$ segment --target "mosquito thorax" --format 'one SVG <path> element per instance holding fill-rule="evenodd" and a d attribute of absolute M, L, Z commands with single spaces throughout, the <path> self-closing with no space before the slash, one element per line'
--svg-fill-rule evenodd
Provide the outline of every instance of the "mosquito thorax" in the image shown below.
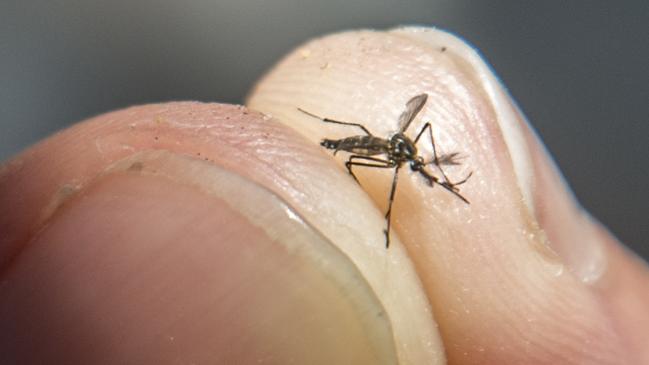
<path fill-rule="evenodd" d="M 417 156 L 417 149 L 415 145 L 412 140 L 402 133 L 397 133 L 390 138 L 391 157 L 396 160 L 403 161 L 414 160 Z"/>

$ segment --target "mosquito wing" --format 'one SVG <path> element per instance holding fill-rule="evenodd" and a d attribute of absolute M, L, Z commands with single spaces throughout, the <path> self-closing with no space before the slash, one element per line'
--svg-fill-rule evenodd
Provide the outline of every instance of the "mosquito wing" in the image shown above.
<path fill-rule="evenodd" d="M 415 117 L 423 107 L 425 105 L 428 95 L 424 93 L 416 96 L 412 98 L 407 102 L 406 106 L 406 110 L 400 115 L 398 123 L 399 127 L 399 132 L 403 133 L 407 130 L 410 124 Z"/>

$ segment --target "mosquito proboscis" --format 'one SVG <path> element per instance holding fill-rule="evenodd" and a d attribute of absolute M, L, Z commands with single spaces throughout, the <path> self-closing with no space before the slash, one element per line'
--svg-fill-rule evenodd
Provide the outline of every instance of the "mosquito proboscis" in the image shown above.
<path fill-rule="evenodd" d="M 469 173 L 463 180 L 454 183 L 449 180 L 442 167 L 444 165 L 458 165 L 459 153 L 453 153 L 438 155 L 432 131 L 431 123 L 427 122 L 412 141 L 405 133 L 412 122 L 425 105 L 428 95 L 424 93 L 411 98 L 406 104 L 406 108 L 398 120 L 398 131 L 386 139 L 373 135 L 363 124 L 342 121 L 321 117 L 300 108 L 298 110 L 324 122 L 355 127 L 362 130 L 365 134 L 351 136 L 339 139 L 323 139 L 320 144 L 324 147 L 334 151 L 334 155 L 339 151 L 344 151 L 350 153 L 345 165 L 350 175 L 358 182 L 357 177 L 352 170 L 353 166 L 377 168 L 395 168 L 388 203 L 388 208 L 385 215 L 387 227 L 384 231 L 386 239 L 386 249 L 390 244 L 391 214 L 396 191 L 399 170 L 405 164 L 409 164 L 411 170 L 420 174 L 431 187 L 436 184 L 441 186 L 453 194 L 465 203 L 469 204 L 468 200 L 460 194 L 458 186 L 466 182 L 473 173 Z M 427 130 L 432 144 L 433 160 L 427 161 L 418 154 L 417 144 Z M 435 165 L 442 176 L 441 179 L 431 174 L 424 168 L 428 165 Z"/>

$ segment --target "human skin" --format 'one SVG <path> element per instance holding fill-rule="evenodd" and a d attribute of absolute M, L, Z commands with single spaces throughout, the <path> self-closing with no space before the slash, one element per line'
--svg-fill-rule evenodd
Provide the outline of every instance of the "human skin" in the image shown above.
<path fill-rule="evenodd" d="M 0 329 L 0 357 L 16 362 L 131 363 L 335 363 L 568 364 L 649 364 L 649 350 L 644 346 L 649 330 L 648 268 L 578 206 L 540 142 L 495 79 L 468 46 L 445 33 L 417 28 L 384 32 L 347 32 L 316 40 L 294 50 L 257 84 L 244 107 L 186 102 L 138 106 L 98 116 L 56 134 L 11 159 L 0 168 Z M 430 96 L 417 121 L 432 121 L 438 149 L 462 153 L 462 166 L 448 168 L 449 178 L 459 180 L 472 170 L 472 177 L 460 187 L 470 206 L 437 186 L 432 188 L 407 168 L 402 169 L 394 208 L 392 246 L 385 250 L 382 232 L 390 172 L 358 168 L 359 186 L 345 172 L 341 155 L 333 158 L 317 144 L 321 138 L 357 134 L 355 130 L 325 124 L 298 111 L 298 107 L 330 118 L 360 122 L 380 136 L 389 135 L 407 99 L 424 91 Z"/>

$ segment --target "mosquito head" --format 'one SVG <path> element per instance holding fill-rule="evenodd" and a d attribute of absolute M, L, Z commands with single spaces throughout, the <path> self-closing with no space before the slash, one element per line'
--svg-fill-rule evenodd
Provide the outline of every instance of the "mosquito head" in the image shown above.
<path fill-rule="evenodd" d="M 425 163 L 423 157 L 419 156 L 416 156 L 414 159 L 410 160 L 410 164 L 411 170 L 416 171 L 418 171 L 422 169 L 425 165 Z"/>
<path fill-rule="evenodd" d="M 417 149 L 413 141 L 408 138 L 405 134 L 401 133 L 397 133 L 391 137 L 390 142 L 390 148 L 391 156 L 394 160 L 401 161 L 411 161 L 417 158 Z"/>

